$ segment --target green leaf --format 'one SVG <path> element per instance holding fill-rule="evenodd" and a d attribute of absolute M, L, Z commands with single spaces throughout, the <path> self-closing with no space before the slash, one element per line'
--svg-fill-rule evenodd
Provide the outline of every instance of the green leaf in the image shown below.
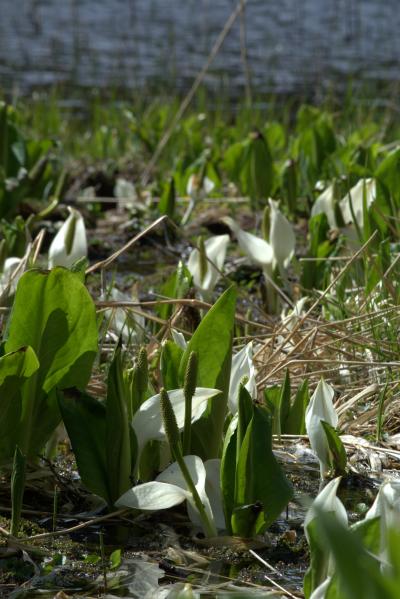
<path fill-rule="evenodd" d="M 113 570 L 117 569 L 120 567 L 122 560 L 122 556 L 121 549 L 115 549 L 111 554 L 109 559 L 110 565 L 110 569 Z"/>
<path fill-rule="evenodd" d="M 60 419 L 54 388 L 85 387 L 89 379 L 93 362 L 97 352 L 97 330 L 95 306 L 88 292 L 78 276 L 63 268 L 55 268 L 51 272 L 35 270 L 29 271 L 22 276 L 18 284 L 9 324 L 5 347 L 5 352 L 11 352 L 28 345 L 32 347 L 38 359 L 40 367 L 24 384 L 22 390 L 22 410 L 15 441 L 27 458 L 35 456 L 41 450 Z"/>
<path fill-rule="evenodd" d="M 108 485 L 111 495 L 112 504 L 131 487 L 130 477 L 136 458 L 132 462 L 131 429 L 128 419 L 128 395 L 123 378 L 123 367 L 120 348 L 117 349 L 109 370 L 106 403 L 106 457 L 108 480 Z"/>
<path fill-rule="evenodd" d="M 331 456 L 332 464 L 331 464 L 336 476 L 340 475 L 345 473 L 346 469 L 347 461 L 347 455 L 343 444 L 339 436 L 334 427 L 333 427 L 328 423 L 321 420 L 321 424 L 325 432 L 327 439 Z"/>
<path fill-rule="evenodd" d="M 106 449 L 106 410 L 105 405 L 84 393 L 72 389 L 62 392 L 58 392 L 58 400 L 62 417 L 68 433 L 78 466 L 79 473 L 83 483 L 89 491 L 100 496 L 111 506 L 113 493 L 108 484 L 108 477 Z"/>
<path fill-rule="evenodd" d="M 253 417 L 248 427 L 241 449 L 237 466 L 235 507 L 260 503 L 262 508 L 252 529 L 251 534 L 261 534 L 277 518 L 288 503 L 293 493 L 291 485 L 285 476 L 272 451 L 272 427 L 270 415 L 262 407 L 254 406 Z M 232 517 L 232 525 L 233 533 L 241 535 L 243 531 L 235 526 L 237 522 Z"/>
<path fill-rule="evenodd" d="M 163 385 L 166 389 L 176 389 L 180 387 L 179 374 L 179 370 L 184 350 L 171 340 L 166 340 L 162 346 L 161 363 L 161 369 Z"/>
<path fill-rule="evenodd" d="M 237 436 L 237 419 L 235 416 L 231 421 L 225 436 L 221 462 L 221 481 L 220 479 L 224 513 L 226 525 L 230 534 L 232 534 L 231 519 L 234 507 L 236 478 Z"/>
<path fill-rule="evenodd" d="M 174 218 L 176 195 L 175 188 L 175 184 L 174 177 L 171 177 L 167 184 L 165 186 L 161 197 L 159 203 L 159 213 L 162 215 L 167 215 L 171 220 Z"/>
<path fill-rule="evenodd" d="M 310 399 L 308 385 L 308 379 L 306 379 L 298 389 L 285 424 L 285 434 L 305 434 L 306 431 L 305 426 L 305 413 Z"/>
<path fill-rule="evenodd" d="M 205 460 L 219 457 L 228 396 L 232 353 L 232 345 L 236 300 L 236 289 L 232 286 L 224 292 L 202 320 L 192 337 L 181 360 L 179 379 L 182 387 L 188 358 L 193 350 L 198 354 L 198 365 L 197 386 L 218 389 L 223 393 L 216 399 L 209 400 L 207 409 L 201 419 L 194 424 L 192 430 L 192 452 Z"/>
<path fill-rule="evenodd" d="M 319 512 L 317 519 L 317 532 L 322 542 L 332 552 L 335 562 L 335 569 L 338 577 L 340 596 L 347 599 L 384 599 L 393 599 L 397 596 L 390 592 L 385 578 L 381 574 L 379 561 L 366 550 L 358 538 L 352 532 L 345 529 L 332 514 Z"/>
<path fill-rule="evenodd" d="M 31 347 L 24 347 L 16 351 L 6 354 L 0 358 L 0 463 L 4 462 L 11 461 L 15 448 L 15 440 L 18 434 L 18 430 L 21 417 L 22 405 L 22 399 L 21 388 L 26 379 L 30 377 L 36 372 L 39 367 L 39 363 L 36 357 L 35 353 Z"/>

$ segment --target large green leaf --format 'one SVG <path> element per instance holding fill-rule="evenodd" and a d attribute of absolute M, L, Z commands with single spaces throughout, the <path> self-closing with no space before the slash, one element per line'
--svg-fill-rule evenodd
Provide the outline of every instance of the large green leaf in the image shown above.
<path fill-rule="evenodd" d="M 131 487 L 130 477 L 133 466 L 132 462 L 131 429 L 128 419 L 128 403 L 127 392 L 123 379 L 123 368 L 120 348 L 117 349 L 109 370 L 106 406 L 106 454 L 107 472 L 112 504 Z"/>
<path fill-rule="evenodd" d="M 89 490 L 103 498 L 108 504 L 112 506 L 112 491 L 109 487 L 108 480 L 108 469 L 106 451 L 106 409 L 104 404 L 84 393 L 74 390 L 68 390 L 63 392 L 58 391 L 58 400 L 61 412 L 73 449 L 82 481 Z"/>
<path fill-rule="evenodd" d="M 232 533 L 231 526 L 231 518 L 234 507 L 236 476 L 237 432 L 237 417 L 234 417 L 231 422 L 225 435 L 224 444 L 222 454 L 220 474 L 220 481 L 223 505 L 226 525 L 229 533 Z"/>
<path fill-rule="evenodd" d="M 310 399 L 308 385 L 308 379 L 306 379 L 298 389 L 294 400 L 287 418 L 284 430 L 285 434 L 305 434 L 306 431 L 305 426 L 305 412 Z"/>
<path fill-rule="evenodd" d="M 39 369 L 39 364 L 35 353 L 31 347 L 23 347 L 16 351 L 7 354 L 0 358 L 0 461 L 6 460 L 11 460 L 15 449 L 15 439 L 17 435 L 21 416 L 22 404 L 21 388 L 26 379 L 32 376 Z"/>
<path fill-rule="evenodd" d="M 253 534 L 260 534 L 277 518 L 288 503 L 292 495 L 292 488 L 285 476 L 272 451 L 272 427 L 270 415 L 262 407 L 254 406 L 253 417 L 249 425 L 241 448 L 237 466 L 235 503 L 237 508 L 260 503 L 262 508 L 251 531 L 245 531 Z M 243 530 L 236 529 L 236 524 L 240 524 L 233 516 L 232 521 L 233 534 L 243 535 Z"/>
<path fill-rule="evenodd" d="M 197 386 L 218 389 L 223 393 L 216 399 L 209 400 L 208 406 L 202 418 L 193 425 L 192 434 L 192 452 L 204 460 L 215 458 L 219 456 L 228 395 L 232 354 L 232 345 L 236 299 L 236 291 L 234 286 L 225 291 L 203 319 L 193 335 L 182 358 L 180 368 L 180 381 L 182 387 L 188 358 L 192 350 L 198 353 L 198 367 Z"/>
<path fill-rule="evenodd" d="M 40 367 L 24 384 L 22 390 L 22 411 L 15 443 L 28 458 L 34 456 L 41 450 L 60 418 L 54 388 L 85 387 L 89 379 L 93 362 L 97 351 L 97 327 L 94 303 L 78 276 L 63 268 L 55 268 L 51 272 L 36 270 L 29 271 L 22 276 L 18 285 L 11 315 L 5 347 L 5 352 L 11 352 L 28 345 L 32 347 L 39 361 Z"/>

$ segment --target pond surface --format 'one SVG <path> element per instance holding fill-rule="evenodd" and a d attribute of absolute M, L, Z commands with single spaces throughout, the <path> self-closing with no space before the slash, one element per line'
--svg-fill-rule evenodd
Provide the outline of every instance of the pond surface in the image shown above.
<path fill-rule="evenodd" d="M 0 20 L 0 87 L 25 89 L 60 82 L 82 86 L 120 86 L 136 88 L 155 81 L 186 87 L 201 67 L 217 36 L 236 4 L 233 0 L 82 0 L 18 0 L 14 2 L 2 2 L 2 16 Z M 400 13 L 397 0 L 266 0 L 248 0 L 246 16 L 247 48 L 253 83 L 258 89 L 282 92 L 305 91 L 312 84 L 343 83 L 343 77 L 356 76 L 358 80 L 399 80 L 400 44 L 398 33 L 400 26 Z M 239 94 L 245 82 L 240 47 L 240 29 L 238 20 L 229 35 L 207 78 L 208 85 L 225 84 L 231 94 Z"/>

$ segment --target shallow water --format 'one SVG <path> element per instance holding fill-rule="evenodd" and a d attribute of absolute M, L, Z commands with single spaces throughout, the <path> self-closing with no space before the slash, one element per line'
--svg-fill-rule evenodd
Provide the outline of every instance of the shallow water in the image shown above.
<path fill-rule="evenodd" d="M 187 86 L 202 65 L 215 39 L 234 6 L 237 0 L 87 0 L 19 0 L 15 2 L 2 1 L 2 16 L 0 20 L 0 87 L 21 87 L 26 90 L 33 86 L 64 82 L 84 86 L 126 86 L 132 89 L 154 81 Z M 360 80 L 399 80 L 400 44 L 398 35 L 400 19 L 397 0 L 305 0 L 248 0 L 246 19 L 248 53 L 253 82 L 257 88 L 282 92 L 306 91 L 311 84 L 335 81 L 339 86 L 344 76 L 355 75 Z M 210 85 L 229 81 L 229 92 L 238 94 L 244 83 L 243 67 L 241 59 L 239 25 L 237 21 L 206 79 Z"/>

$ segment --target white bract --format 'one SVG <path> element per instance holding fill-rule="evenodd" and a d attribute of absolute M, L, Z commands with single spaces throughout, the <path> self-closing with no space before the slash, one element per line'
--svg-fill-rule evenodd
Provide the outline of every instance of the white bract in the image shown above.
<path fill-rule="evenodd" d="M 189 177 L 186 190 L 188 195 L 192 197 L 206 197 L 214 189 L 215 185 L 211 179 L 206 176 L 201 179 L 197 174 L 193 174 Z"/>
<path fill-rule="evenodd" d="M 364 216 L 363 213 L 363 203 L 364 195 L 365 193 L 366 205 L 368 209 L 376 198 L 376 183 L 375 179 L 370 178 L 366 179 L 360 179 L 355 186 L 352 187 L 349 192 L 340 202 L 340 206 L 345 225 L 354 223 L 353 213 L 358 226 L 362 229 Z"/>
<path fill-rule="evenodd" d="M 133 183 L 123 178 L 117 178 L 116 183 L 114 189 L 114 195 L 118 200 L 118 204 L 121 208 L 123 206 L 130 209 L 134 209 L 144 210 L 145 206 L 140 202 L 137 194 L 136 189 Z"/>
<path fill-rule="evenodd" d="M 329 447 L 325 432 L 320 421 L 325 421 L 336 429 L 338 422 L 338 417 L 333 405 L 334 389 L 321 378 L 306 410 L 305 419 L 306 428 L 311 447 L 319 459 L 321 476 L 322 478 L 329 469 L 330 462 L 329 455 Z"/>
<path fill-rule="evenodd" d="M 281 270 L 286 269 L 294 253 L 295 245 L 295 237 L 293 229 L 289 222 L 279 209 L 276 201 L 269 199 L 270 211 L 270 219 L 269 242 L 252 234 L 242 230 L 232 218 L 223 216 L 222 220 L 235 234 L 240 248 L 248 257 L 253 263 L 261 267 L 266 275 L 270 276 L 277 265 Z"/>
<path fill-rule="evenodd" d="M 70 214 L 54 238 L 50 246 L 48 256 L 48 264 L 50 269 L 56 266 L 62 266 L 69 268 L 78 260 L 87 256 L 87 246 L 86 231 L 83 217 L 75 208 L 68 207 Z"/>
<path fill-rule="evenodd" d="M 238 394 L 240 382 L 244 376 L 249 377 L 245 387 L 253 399 L 256 399 L 257 395 L 256 380 L 256 373 L 253 361 L 253 346 L 251 341 L 237 353 L 233 355 L 232 360 L 230 379 L 228 402 L 229 411 L 234 415 L 237 411 L 238 407 Z"/>
<path fill-rule="evenodd" d="M 229 242 L 229 235 L 225 234 L 211 237 L 205 241 L 204 246 L 206 256 L 205 267 L 205 272 L 202 274 L 202 269 L 200 251 L 196 248 L 192 250 L 188 260 L 187 267 L 193 278 L 193 282 L 197 289 L 204 293 L 212 293 L 218 280 L 225 260 L 227 246 Z"/>
<path fill-rule="evenodd" d="M 260 267 L 269 273 L 271 273 L 274 259 L 273 249 L 267 241 L 252 234 L 242 230 L 236 222 L 230 217 L 223 217 L 221 220 L 235 233 L 239 246 L 252 262 Z"/>
<path fill-rule="evenodd" d="M 287 219 L 279 209 L 276 201 L 269 199 L 270 213 L 270 222 L 269 241 L 273 251 L 274 258 L 273 269 L 277 264 L 281 270 L 282 270 L 288 266 L 294 254 L 295 246 L 295 236 L 293 228 Z"/>
<path fill-rule="evenodd" d="M 287 312 L 281 312 L 281 320 L 284 325 L 287 331 L 292 331 L 295 326 L 300 318 L 304 315 L 303 309 L 305 304 L 309 299 L 306 295 L 299 300 L 295 303 L 293 308 Z"/>
<path fill-rule="evenodd" d="M 138 455 L 149 440 L 165 440 L 165 432 L 163 420 L 160 407 L 160 394 L 157 394 L 144 401 L 134 415 L 132 421 L 132 426 L 135 432 L 138 444 Z M 197 387 L 194 395 L 192 399 L 192 423 L 198 420 L 202 415 L 207 406 L 207 401 L 221 392 L 216 389 Z M 185 407 L 185 401 L 183 389 L 169 390 L 168 395 L 174 411 L 179 431 L 184 429 Z"/>
<path fill-rule="evenodd" d="M 319 512 L 333 513 L 337 519 L 342 525 L 347 526 L 348 524 L 348 518 L 346 510 L 343 504 L 337 496 L 337 491 L 341 478 L 337 477 L 324 486 L 312 503 L 306 515 L 304 523 L 304 528 L 307 539 L 309 541 L 308 531 L 307 529 L 310 523 L 317 517 Z"/>
<path fill-rule="evenodd" d="M 327 484 L 319 493 L 311 505 L 306 515 L 304 523 L 304 530 L 307 541 L 312 551 L 312 546 L 309 531 L 310 525 L 321 512 L 333 514 L 340 525 L 348 527 L 348 519 L 346 510 L 339 498 L 337 496 L 337 491 L 340 481 L 340 476 Z M 333 575 L 335 570 L 335 566 L 331 552 L 328 549 L 319 559 L 319 579 L 317 582 L 318 586 L 314 590 L 312 597 L 316 599 L 324 598 L 326 590 L 330 581 L 329 577 Z"/>
<path fill-rule="evenodd" d="M 389 481 L 382 484 L 373 504 L 364 518 L 369 519 L 380 517 L 380 556 L 382 560 L 387 561 L 387 537 L 389 528 L 398 530 L 400 525 L 400 481 Z"/>
<path fill-rule="evenodd" d="M 136 486 L 122 495 L 115 504 L 119 507 L 128 507 L 145 511 L 151 511 L 167 509 L 186 501 L 188 502 L 188 513 L 192 522 L 197 525 L 202 525 L 202 521 L 191 493 L 188 488 L 178 463 L 174 462 L 153 481 Z M 188 455 L 183 458 L 210 522 L 214 527 L 216 536 L 216 526 L 226 527 L 223 517 L 221 496 L 215 493 L 215 474 L 220 468 L 219 460 L 213 460 L 211 465 L 204 464 L 198 456 Z M 207 482 L 207 475 L 211 475 L 211 480 Z M 207 489 L 211 491 L 210 497 L 207 493 Z"/>
<path fill-rule="evenodd" d="M 325 213 L 330 227 L 333 228 L 337 228 L 337 224 L 334 205 L 334 186 L 335 185 L 331 184 L 318 196 L 313 205 L 311 211 L 311 217 L 315 216 L 321 213 Z"/>
<path fill-rule="evenodd" d="M 24 269 L 20 267 L 22 259 L 17 257 L 9 257 L 4 261 L 3 270 L 0 276 L 0 293 L 3 293 L 9 286 L 9 293 L 14 293 L 19 279 L 23 275 Z"/>

